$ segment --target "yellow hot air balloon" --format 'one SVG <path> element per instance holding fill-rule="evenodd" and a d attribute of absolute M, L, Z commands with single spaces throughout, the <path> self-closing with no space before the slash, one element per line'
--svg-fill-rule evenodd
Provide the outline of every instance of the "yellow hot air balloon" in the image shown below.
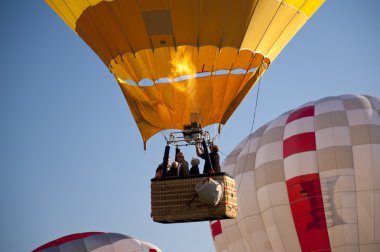
<path fill-rule="evenodd" d="M 323 0 L 137 0 L 45 0 L 67 24 L 90 46 L 114 75 L 123 92 L 140 131 L 145 145 L 147 140 L 157 132 L 168 129 L 181 129 L 194 122 L 200 123 L 203 127 L 214 123 L 225 124 L 234 111 L 256 82 L 288 42 L 324 2 Z"/>

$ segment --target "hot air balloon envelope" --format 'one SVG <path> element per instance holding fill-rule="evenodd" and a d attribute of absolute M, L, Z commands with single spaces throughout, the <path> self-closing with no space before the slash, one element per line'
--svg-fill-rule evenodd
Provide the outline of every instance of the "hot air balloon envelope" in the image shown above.
<path fill-rule="evenodd" d="M 231 115 L 255 83 L 284 47 L 320 6 L 325 0 L 287 0 L 283 1 L 271 0 L 209 0 L 205 1 L 183 0 L 54 0 L 45 0 L 51 7 L 94 51 L 114 75 L 122 90 L 145 143 L 153 134 L 166 129 L 183 129 L 184 125 L 188 125 L 195 121 L 204 127 L 213 123 L 225 124 Z"/>
<path fill-rule="evenodd" d="M 221 169 L 235 175 L 238 194 L 239 214 L 235 220 L 215 221 L 211 223 L 212 233 L 217 251 L 342 251 L 380 251 L 380 97 L 345 95 L 329 97 L 308 103 L 294 110 L 285 113 L 262 127 L 242 141 L 226 159 Z"/>
<path fill-rule="evenodd" d="M 101 252 L 161 252 L 163 251 L 151 244 L 122 234 L 114 233 L 92 232 L 87 232 L 85 233 L 79 233 L 73 234 L 59 238 L 55 240 L 45 244 L 32 251 L 33 252 L 71 252 L 75 251 L 88 252 L 92 251 Z"/>

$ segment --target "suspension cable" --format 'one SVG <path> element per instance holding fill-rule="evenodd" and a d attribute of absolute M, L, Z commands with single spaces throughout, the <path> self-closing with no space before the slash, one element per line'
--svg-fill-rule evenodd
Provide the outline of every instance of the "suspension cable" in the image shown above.
<path fill-rule="evenodd" d="M 255 104 L 254 113 L 253 115 L 251 127 L 249 135 L 248 146 L 248 150 L 249 152 L 251 141 L 251 134 L 252 134 L 255 121 L 256 114 L 257 110 L 259 95 L 260 90 L 261 78 L 259 80 L 257 93 L 256 96 L 256 100 Z M 245 162 L 243 167 L 242 176 L 244 173 L 246 168 L 248 157 L 248 152 L 245 159 Z M 243 177 L 242 177 L 237 188 L 237 192 L 239 192 L 241 183 L 243 179 Z M 261 75 L 262 74 L 258 75 L 261 76 Z M 239 152 L 238 154 L 240 154 Z"/>
<path fill-rule="evenodd" d="M 166 136 L 163 132 L 164 131 L 160 131 L 161 135 L 163 136 L 166 141 L 167 142 L 168 142 L 168 138 Z"/>

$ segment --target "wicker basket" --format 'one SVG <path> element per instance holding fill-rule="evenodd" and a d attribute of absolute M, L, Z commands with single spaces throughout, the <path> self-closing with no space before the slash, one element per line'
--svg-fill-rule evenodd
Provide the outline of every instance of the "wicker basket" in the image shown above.
<path fill-rule="evenodd" d="M 194 175 L 183 177 L 171 177 L 155 179 L 151 179 L 151 197 L 152 217 L 155 222 L 165 223 L 188 222 L 211 220 L 233 218 L 237 217 L 237 210 L 235 182 L 232 176 L 226 173 L 217 173 L 210 175 L 206 174 L 198 175 Z M 195 191 L 195 185 L 209 178 L 210 177 L 218 182 L 224 184 L 223 192 L 223 196 L 220 202 L 215 206 L 206 205 L 200 202 Z"/>

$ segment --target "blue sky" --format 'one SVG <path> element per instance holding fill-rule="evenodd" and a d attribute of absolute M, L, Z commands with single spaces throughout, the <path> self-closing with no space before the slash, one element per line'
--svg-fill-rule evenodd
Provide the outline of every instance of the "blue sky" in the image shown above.
<path fill-rule="evenodd" d="M 154 223 L 150 217 L 150 179 L 162 158 L 164 143 L 163 137 L 159 134 L 148 141 L 148 150 L 144 152 L 141 138 L 117 83 L 104 65 L 80 38 L 74 34 L 43 1 L 10 1 L 4 0 L 0 9 L 1 56 L 0 61 L 0 166 L 1 170 L 0 183 L 0 251 L 29 251 L 48 241 L 71 233 L 91 231 L 120 232 L 153 243 L 165 251 L 214 251 L 208 222 L 167 225 Z M 357 1 L 334 0 L 326 2 L 276 59 L 262 78 L 255 124 L 255 129 L 286 111 L 301 105 L 306 102 L 332 95 L 357 94 L 380 95 L 380 17 L 377 12 L 380 8 L 380 2 L 375 0 Z M 257 85 L 224 127 L 219 142 L 223 153 L 229 153 L 239 141 L 249 134 L 253 115 Z M 184 151 L 188 160 L 195 155 L 194 149 L 190 148 Z"/>

